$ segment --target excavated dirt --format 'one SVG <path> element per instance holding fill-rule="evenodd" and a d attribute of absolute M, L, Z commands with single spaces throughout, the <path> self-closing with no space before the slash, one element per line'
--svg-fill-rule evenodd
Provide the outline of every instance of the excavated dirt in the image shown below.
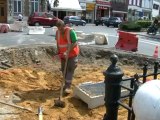
<path fill-rule="evenodd" d="M 88 109 L 87 104 L 79 99 L 73 97 L 73 92 L 70 96 L 65 96 L 63 100 L 67 103 L 65 108 L 61 108 L 53 107 L 55 101 L 59 96 L 60 87 L 62 79 L 62 75 L 60 71 L 60 64 L 59 59 L 51 57 L 56 54 L 55 48 L 51 46 L 29 46 L 23 46 L 23 47 L 7 49 L 0 51 L 0 61 L 7 61 L 7 63 L 13 66 L 3 71 L 4 65 L 0 65 L 1 70 L 0 71 L 0 98 L 1 102 L 12 104 L 25 108 L 30 109 L 34 112 L 32 112 L 6 105 L 0 103 L 0 120 L 37 120 L 38 118 L 37 111 L 38 107 L 42 106 L 44 115 L 43 116 L 44 120 L 102 120 L 106 110 L 104 106 L 99 107 L 94 109 Z M 152 64 L 153 60 L 149 60 L 148 58 L 139 55 L 139 60 L 137 55 L 131 55 L 131 53 L 120 53 L 113 50 L 112 51 L 105 49 L 81 47 L 81 52 L 77 69 L 76 69 L 73 82 L 72 89 L 77 85 L 84 82 L 91 81 L 97 82 L 104 80 L 103 72 L 107 69 L 110 64 L 110 60 L 109 59 L 111 54 L 116 53 L 119 58 L 118 66 L 120 66 L 124 72 L 126 76 L 132 76 L 136 73 L 142 73 L 141 67 L 145 60 Z M 119 113 L 118 120 L 127 120 L 127 111 L 120 107 Z"/>

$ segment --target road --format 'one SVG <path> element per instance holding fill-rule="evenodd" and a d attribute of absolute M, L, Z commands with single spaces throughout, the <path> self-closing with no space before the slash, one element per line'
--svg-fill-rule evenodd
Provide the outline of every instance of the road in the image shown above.
<path fill-rule="evenodd" d="M 0 46 L 1 48 L 5 48 L 14 46 L 25 45 L 42 44 L 55 44 L 55 42 L 54 38 L 55 32 L 53 29 L 54 28 L 47 28 L 46 26 L 46 30 L 45 34 L 41 35 L 28 35 L 28 28 L 24 29 L 24 32 L 11 32 L 4 34 L 1 33 L 0 36 Z M 108 34 L 109 44 L 107 45 L 102 45 L 98 47 L 101 47 L 107 48 L 114 47 L 115 47 L 116 42 L 117 44 L 118 38 L 117 29 L 115 28 L 109 28 L 105 26 L 97 26 L 91 25 L 88 25 L 84 26 L 73 26 L 73 28 L 77 31 L 82 31 L 87 34 L 89 34 L 93 32 L 100 32 L 106 34 Z M 154 39 L 147 37 L 142 37 L 138 36 L 139 38 L 138 45 L 138 49 L 137 53 L 144 54 L 144 55 L 153 56 L 154 50 L 155 50 L 155 46 L 159 45 L 159 41 L 158 39 Z M 98 46 L 96 45 L 91 45 L 94 46 Z M 160 52 L 159 55 L 160 57 Z"/>

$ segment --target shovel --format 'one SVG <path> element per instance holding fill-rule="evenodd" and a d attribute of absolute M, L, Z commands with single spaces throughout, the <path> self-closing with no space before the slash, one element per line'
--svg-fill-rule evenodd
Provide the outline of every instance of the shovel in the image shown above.
<path fill-rule="evenodd" d="M 67 54 L 65 60 L 64 70 L 63 75 L 63 79 L 61 85 L 60 95 L 58 100 L 54 100 L 54 104 L 55 102 L 54 106 L 59 107 L 65 108 L 63 107 L 65 107 L 65 103 L 66 102 L 62 101 L 63 93 L 63 89 L 65 82 L 65 78 L 67 70 L 68 58 L 70 50 L 70 46 L 69 46 Z"/>

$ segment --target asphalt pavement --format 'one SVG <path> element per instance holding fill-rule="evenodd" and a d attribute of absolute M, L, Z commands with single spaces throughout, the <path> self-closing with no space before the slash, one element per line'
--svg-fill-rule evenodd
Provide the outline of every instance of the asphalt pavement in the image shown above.
<path fill-rule="evenodd" d="M 24 31 L 22 32 L 16 32 L 0 33 L 0 48 L 6 48 L 16 46 L 27 45 L 46 44 L 55 45 L 55 31 L 53 28 L 49 27 L 45 27 L 45 32 L 44 34 L 34 35 L 29 35 L 28 32 L 28 28 L 24 28 Z M 73 26 L 73 28 L 77 31 L 82 31 L 87 34 L 91 34 L 93 32 L 100 32 L 105 34 L 108 36 L 108 40 L 109 44 L 107 45 L 95 45 L 93 41 L 89 43 L 90 42 L 84 41 L 80 41 L 78 42 L 82 44 L 80 45 L 89 45 L 93 47 L 114 48 L 118 40 L 117 28 L 102 26 L 96 26 L 93 24 L 88 24 L 85 26 Z M 143 33 L 137 32 L 139 33 L 134 33 L 137 34 L 139 38 L 138 45 L 138 51 L 135 53 L 143 54 L 148 56 L 152 56 L 154 52 L 155 48 L 155 46 L 159 45 L 159 39 L 158 37 L 160 36 L 159 34 L 155 36 L 149 37 L 151 36 L 146 35 L 146 33 L 142 32 Z"/>

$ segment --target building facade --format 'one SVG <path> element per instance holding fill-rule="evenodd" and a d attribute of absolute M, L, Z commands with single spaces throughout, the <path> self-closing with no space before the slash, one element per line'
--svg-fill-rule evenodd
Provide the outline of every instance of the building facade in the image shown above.
<path fill-rule="evenodd" d="M 7 1 L 5 0 L 1 0 L 0 3 L 0 23 L 6 23 L 7 21 L 7 14 L 8 8 Z"/>
<path fill-rule="evenodd" d="M 128 8 L 128 0 L 112 0 L 110 1 L 111 3 L 111 16 L 120 17 L 124 20 L 128 19 L 127 18 Z"/>
<path fill-rule="evenodd" d="M 54 6 L 54 1 L 56 0 L 49 0 L 50 1 L 51 9 L 52 13 L 53 11 L 54 16 L 59 17 L 57 18 L 64 20 L 62 19 L 66 16 L 72 16 L 70 15 L 77 16 L 81 16 L 82 9 L 78 0 L 69 0 L 69 2 L 66 0 L 59 0 L 59 2 L 58 6 Z"/>
<path fill-rule="evenodd" d="M 46 1 L 44 0 L 0 0 L 0 23 L 9 23 L 16 19 L 17 19 L 18 14 L 22 14 L 24 17 L 24 19 L 28 17 L 32 12 L 40 11 L 44 11 L 47 9 L 43 7 L 47 6 L 46 5 Z"/>
<path fill-rule="evenodd" d="M 146 19 L 152 19 L 152 12 L 153 4 L 153 0 L 142 0 L 142 7 L 141 5 L 142 9 L 143 17 L 141 18 Z"/>
<path fill-rule="evenodd" d="M 132 21 L 135 20 L 139 19 L 139 18 L 143 17 L 142 6 L 141 8 L 142 4 L 142 0 L 129 0 L 128 11 L 128 20 Z"/>
<path fill-rule="evenodd" d="M 82 13 L 88 22 L 92 22 L 93 23 L 95 19 L 99 18 L 100 17 L 112 17 L 110 16 L 121 17 L 122 19 L 126 19 L 127 18 L 128 8 L 128 0 L 79 0 L 80 4 L 83 3 L 84 7 L 86 2 L 86 9 L 84 9 Z"/>
<path fill-rule="evenodd" d="M 101 17 L 109 17 L 113 16 L 120 17 L 124 19 L 128 18 L 128 20 L 147 19 L 152 19 L 152 17 L 156 17 L 156 16 L 160 15 L 160 0 L 79 0 L 78 3 L 76 1 L 76 5 L 65 9 L 62 8 L 62 11 L 58 10 L 56 9 L 58 8 L 54 8 L 53 13 L 54 11 L 55 16 L 62 14 L 62 18 L 66 15 L 75 15 L 80 16 L 89 23 L 93 23 L 96 18 Z M 22 14 L 24 17 L 24 19 L 28 17 L 32 12 L 39 11 L 47 11 L 47 2 L 48 0 L 0 0 L 0 23 L 9 23 L 16 19 L 17 19 L 18 14 Z M 76 8 L 74 9 L 69 9 L 71 8 L 77 6 L 81 6 L 81 10 L 77 11 L 76 12 Z M 58 0 L 62 3 L 61 4 L 65 2 L 67 0 Z M 49 0 L 52 6 L 54 0 Z M 65 3 L 66 4 L 69 2 Z"/>
<path fill-rule="evenodd" d="M 152 18 L 154 18 L 160 15 L 160 0 L 153 0 L 153 4 L 152 13 Z"/>
<path fill-rule="evenodd" d="M 99 17 L 110 17 L 111 15 L 111 2 L 109 1 L 101 1 L 97 0 L 96 2 L 95 11 L 95 19 L 97 19 Z"/>

